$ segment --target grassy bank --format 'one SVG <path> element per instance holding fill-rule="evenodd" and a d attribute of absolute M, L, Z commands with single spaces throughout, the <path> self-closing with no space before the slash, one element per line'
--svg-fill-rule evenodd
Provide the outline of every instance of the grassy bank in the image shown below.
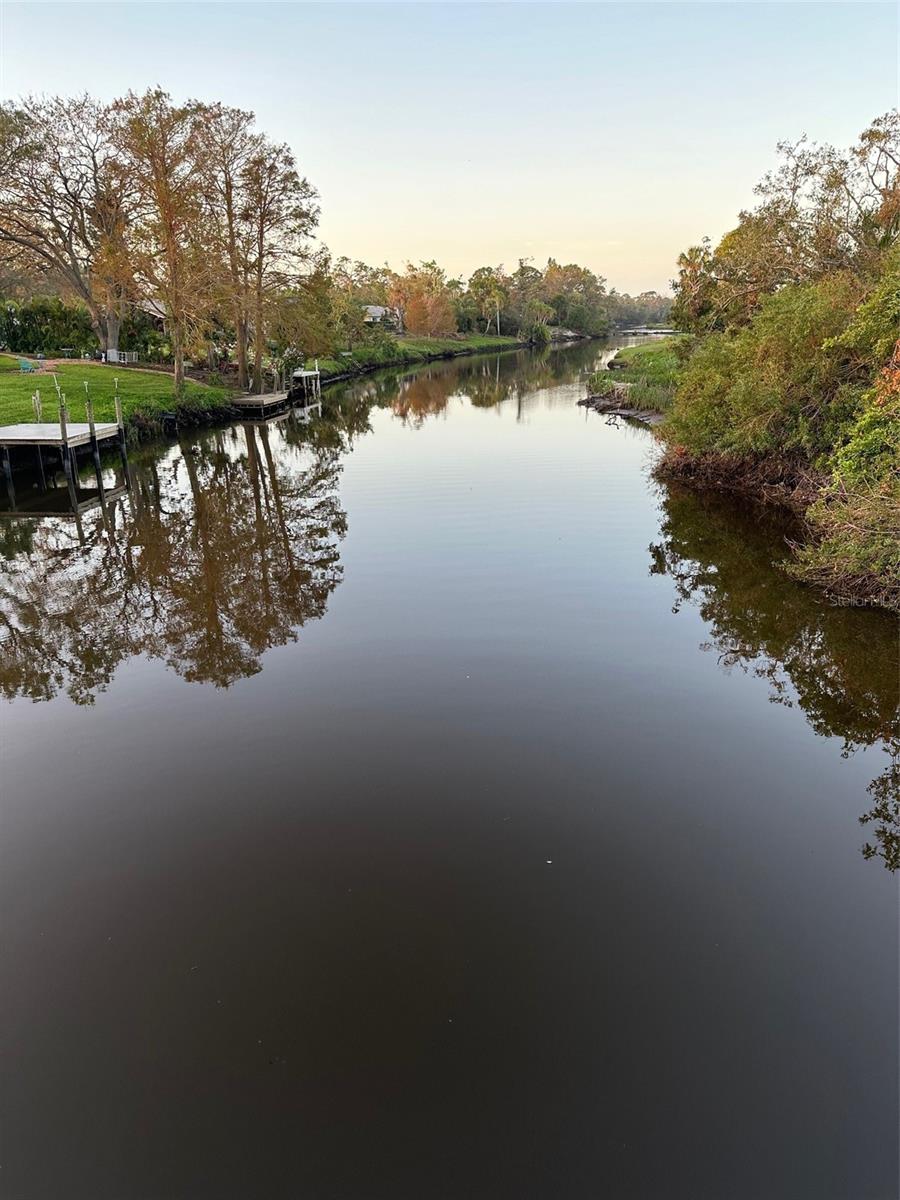
<path fill-rule="evenodd" d="M 31 395 L 39 388 L 46 420 L 56 420 L 57 408 L 54 373 L 67 400 L 72 421 L 85 420 L 85 382 L 93 402 L 97 421 L 115 420 L 115 381 L 118 377 L 126 424 L 139 435 L 157 432 L 161 413 L 175 411 L 184 424 L 198 424 L 226 411 L 234 392 L 227 388 L 210 386 L 191 380 L 186 381 L 184 395 L 177 405 L 173 395 L 173 377 L 168 373 L 93 363 L 77 360 L 62 362 L 34 373 L 20 374 L 17 357 L 0 354 L 0 424 L 34 421 Z M 442 338 L 390 338 L 377 345 L 359 347 L 348 355 L 318 361 L 324 382 L 396 365 L 414 364 L 453 356 L 512 349 L 521 344 L 515 338 L 477 335 Z"/>
<path fill-rule="evenodd" d="M 468 334 L 442 338 L 391 337 L 378 344 L 360 346 L 351 351 L 334 358 L 319 358 L 318 363 L 324 382 L 349 375 L 362 374 L 385 367 L 413 364 L 462 355 L 514 349 L 523 344 L 513 337 Z"/>
<path fill-rule="evenodd" d="M 57 416 L 56 390 L 52 375 L 56 375 L 60 389 L 66 396 L 71 419 L 76 422 L 85 420 L 85 382 L 92 400 L 97 421 L 115 420 L 115 381 L 118 377 L 125 421 L 136 430 L 157 428 L 160 413 L 177 410 L 188 421 L 200 421 L 225 407 L 232 393 L 225 388 L 214 388 L 192 381 L 186 381 L 184 398 L 175 406 L 172 376 L 165 373 L 77 361 L 67 362 L 34 373 L 20 374 L 17 359 L 0 354 L 0 425 L 34 421 L 34 412 L 31 397 L 39 389 L 44 409 L 44 420 L 53 421 Z"/>
<path fill-rule="evenodd" d="M 602 396 L 612 393 L 618 384 L 628 384 L 627 405 L 639 411 L 664 413 L 672 406 L 680 363 L 676 348 L 681 338 L 668 337 L 659 340 L 621 349 L 613 358 L 614 368 L 597 371 L 589 380 L 591 395 Z"/>

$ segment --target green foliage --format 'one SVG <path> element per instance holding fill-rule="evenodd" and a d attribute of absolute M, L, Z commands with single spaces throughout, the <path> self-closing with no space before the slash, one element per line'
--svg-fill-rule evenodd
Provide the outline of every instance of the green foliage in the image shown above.
<path fill-rule="evenodd" d="M 539 321 L 534 321 L 525 331 L 526 335 L 531 343 L 538 348 L 545 347 L 551 342 L 551 334 L 546 324 Z"/>
<path fill-rule="evenodd" d="M 840 596 L 900 608 L 900 232 L 900 111 L 893 110 L 870 125 L 848 154 L 805 142 L 779 146 L 783 163 L 756 188 L 762 202 L 714 247 L 706 240 L 680 256 L 673 320 L 702 338 L 687 360 L 663 433 L 669 445 L 668 468 L 727 485 L 730 480 L 755 478 L 762 487 L 777 476 L 796 504 L 805 509 L 812 536 L 796 558 L 794 573 Z"/>
<path fill-rule="evenodd" d="M 900 401 L 882 405 L 873 389 L 866 397 L 864 406 L 833 455 L 832 463 L 837 476 L 848 485 L 855 486 L 887 479 L 894 475 L 900 478 Z M 900 531 L 900 515 L 896 523 Z"/>
<path fill-rule="evenodd" d="M 587 383 L 588 391 L 590 396 L 602 398 L 615 395 L 617 380 L 613 373 L 605 368 L 591 374 L 588 378 Z"/>
<path fill-rule="evenodd" d="M 858 397 L 848 373 L 845 353 L 835 341 L 849 326 L 859 297 L 858 287 L 847 274 L 827 277 L 813 284 L 789 286 L 764 299 L 753 321 L 740 331 L 713 333 L 701 342 L 685 366 L 665 432 L 669 441 L 697 454 L 716 452 L 750 455 L 789 452 L 812 460 L 831 448 L 836 420 L 840 424 L 855 408 Z"/>
<path fill-rule="evenodd" d="M 895 248 L 885 261 L 884 273 L 865 301 L 859 306 L 848 328 L 836 339 L 835 346 L 851 352 L 859 362 L 870 368 L 879 366 L 889 358 L 900 330 L 900 249 Z"/>
<path fill-rule="evenodd" d="M 96 350 L 99 344 L 91 325 L 90 315 L 84 306 L 66 303 L 58 297 L 36 297 L 25 302 L 6 301 L 0 304 L 0 345 L 15 353 L 57 355 L 65 348 L 73 350 L 78 355 Z"/>
<path fill-rule="evenodd" d="M 634 297 L 620 293 L 613 289 L 606 298 L 605 305 L 607 321 L 611 326 L 621 328 L 646 327 L 667 327 L 672 317 L 673 297 L 663 296 L 654 291 L 644 292 Z"/>
<path fill-rule="evenodd" d="M 751 320 L 765 297 L 787 286 L 808 284 L 838 273 L 849 273 L 866 286 L 883 275 L 885 262 L 900 237 L 900 109 L 894 109 L 872 122 L 849 152 L 806 142 L 779 144 L 780 165 L 764 177 L 755 190 L 760 202 L 752 211 L 741 212 L 738 223 L 714 248 L 708 238 L 679 256 L 673 319 L 678 328 L 697 333 L 742 327 Z"/>
<path fill-rule="evenodd" d="M 128 312 L 121 325 L 119 348 L 125 351 L 136 352 L 141 362 L 156 362 L 161 363 L 171 361 L 172 356 L 171 341 L 159 328 L 158 323 L 145 311 L 135 308 Z"/>
<path fill-rule="evenodd" d="M 797 577 L 822 587 L 834 594 L 900 611 L 900 527 L 897 522 L 900 511 L 900 476 L 885 477 L 880 483 L 864 484 L 847 490 L 838 479 L 806 513 L 813 535 L 809 542 L 799 550 L 790 571 Z"/>
<path fill-rule="evenodd" d="M 678 350 L 680 345 L 685 339 L 678 337 L 667 337 L 658 340 L 624 348 L 617 352 L 614 361 L 619 364 L 625 364 L 625 369 L 617 371 L 617 377 L 627 381 L 647 380 L 658 384 L 675 385 L 681 363 Z"/>

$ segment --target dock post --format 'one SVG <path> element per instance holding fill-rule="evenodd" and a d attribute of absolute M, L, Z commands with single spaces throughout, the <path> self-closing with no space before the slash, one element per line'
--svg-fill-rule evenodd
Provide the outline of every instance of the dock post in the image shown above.
<path fill-rule="evenodd" d="M 93 402 L 87 394 L 87 383 L 85 383 L 86 397 L 86 411 L 90 432 L 90 443 L 101 503 L 104 499 L 104 489 L 100 456 L 95 424 Z"/>
<path fill-rule="evenodd" d="M 118 378 L 115 382 L 116 387 L 115 396 L 115 410 L 116 420 L 118 427 L 120 452 L 123 466 L 123 470 L 127 480 L 128 476 L 128 464 L 122 402 L 118 392 Z"/>
<path fill-rule="evenodd" d="M 36 449 L 36 453 L 38 469 L 40 480 L 40 488 L 42 492 L 46 492 L 47 488 L 43 460 L 41 444 L 37 442 Z M 32 396 L 32 402 L 36 421 L 38 424 L 42 423 L 42 408 L 40 396 L 40 390 L 36 389 Z"/>
<path fill-rule="evenodd" d="M 74 447 L 70 446 L 68 440 L 68 413 L 65 394 L 61 392 L 60 397 L 59 418 L 61 441 L 60 451 L 63 465 L 73 504 L 77 508 L 77 495 L 75 490 L 77 485 L 77 459 L 74 452 Z"/>
<path fill-rule="evenodd" d="M 4 445 L 2 448 L 3 468 L 6 484 L 7 492 L 11 509 L 15 510 L 16 506 L 16 502 L 10 456 L 8 446 Z"/>

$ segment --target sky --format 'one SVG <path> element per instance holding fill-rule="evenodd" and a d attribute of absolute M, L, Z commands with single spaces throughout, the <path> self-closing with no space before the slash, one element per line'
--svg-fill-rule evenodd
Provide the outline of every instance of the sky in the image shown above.
<path fill-rule="evenodd" d="M 753 186 L 776 161 L 776 143 L 806 134 L 813 140 L 848 146 L 873 117 L 900 103 L 900 3 L 435 3 L 108 3 L 0 2 L 0 95 L 7 100 L 33 91 L 64 94 L 88 91 L 103 99 L 160 84 L 176 98 L 217 99 L 255 112 L 265 133 L 292 146 L 301 169 L 321 194 L 320 239 L 337 255 L 395 265 L 435 258 L 454 276 L 487 264 L 515 268 L 519 257 L 579 262 L 607 278 L 619 291 L 668 290 L 678 252 L 707 234 L 715 240 L 734 225 L 739 211 L 753 203 Z"/>

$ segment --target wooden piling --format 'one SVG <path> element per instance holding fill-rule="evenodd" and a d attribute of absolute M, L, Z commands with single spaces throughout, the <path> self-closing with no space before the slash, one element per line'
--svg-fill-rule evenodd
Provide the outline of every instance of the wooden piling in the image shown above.
<path fill-rule="evenodd" d="M 86 412 L 90 433 L 90 443 L 99 492 L 102 500 L 104 495 L 104 491 L 101 462 L 95 424 L 93 402 L 87 394 L 87 383 L 85 383 L 86 397 Z"/>
<path fill-rule="evenodd" d="M 61 441 L 60 451 L 64 469 L 70 490 L 74 498 L 77 481 L 77 459 L 73 453 L 74 449 L 69 443 L 68 436 L 68 412 L 65 394 L 60 394 L 59 418 Z"/>
<path fill-rule="evenodd" d="M 115 381 L 115 412 L 119 435 L 119 442 L 120 452 L 124 474 L 127 480 L 129 476 L 129 469 L 124 421 L 122 403 L 118 390 L 118 378 Z"/>
<path fill-rule="evenodd" d="M 2 454 L 3 462 L 3 468 L 6 484 L 7 493 L 11 509 L 15 510 L 16 506 L 16 502 L 9 449 L 7 446 L 3 446 Z"/>

